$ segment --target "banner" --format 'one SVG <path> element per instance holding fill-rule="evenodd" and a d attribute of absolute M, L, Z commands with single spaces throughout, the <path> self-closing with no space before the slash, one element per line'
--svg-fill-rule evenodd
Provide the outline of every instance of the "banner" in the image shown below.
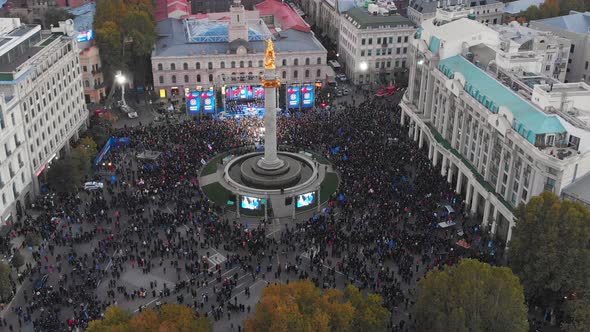
<path fill-rule="evenodd" d="M 204 113 L 206 113 L 210 114 L 215 113 L 215 92 L 213 91 L 206 91 L 201 93 L 201 97 L 203 105 L 203 109 Z"/>
<path fill-rule="evenodd" d="M 298 86 L 289 86 L 287 89 L 288 108 L 299 108 L 300 104 L 300 87 Z"/>
<path fill-rule="evenodd" d="M 314 92 L 315 88 L 314 85 L 310 84 L 308 85 L 304 85 L 301 90 L 302 98 L 302 107 L 306 108 L 311 107 L 313 107 L 314 103 Z"/>
<path fill-rule="evenodd" d="M 196 91 L 193 91 L 188 93 L 187 98 L 187 110 L 189 115 L 197 115 L 200 113 L 201 109 L 201 99 L 200 92 Z"/>

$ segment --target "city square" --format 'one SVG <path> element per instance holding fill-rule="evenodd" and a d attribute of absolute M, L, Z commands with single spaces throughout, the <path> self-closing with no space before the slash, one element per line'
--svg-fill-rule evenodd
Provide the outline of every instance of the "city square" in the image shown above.
<path fill-rule="evenodd" d="M 0 33 L 0 124 L 5 153 L 0 155 L 1 220 L 0 229 L 0 331 L 464 331 L 587 331 L 590 284 L 590 76 L 584 36 L 590 28 L 590 7 L 564 0 L 464 3 L 460 1 L 246 0 L 210 1 L 158 0 L 1 4 Z"/>

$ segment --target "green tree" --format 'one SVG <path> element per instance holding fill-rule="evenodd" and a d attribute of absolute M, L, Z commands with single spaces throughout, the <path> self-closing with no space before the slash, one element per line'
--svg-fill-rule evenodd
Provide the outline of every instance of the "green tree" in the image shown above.
<path fill-rule="evenodd" d="M 532 5 L 534 6 L 529 6 L 524 13 L 524 15 L 527 19 L 529 21 L 536 20 L 540 18 L 541 18 L 541 11 L 539 7 Z"/>
<path fill-rule="evenodd" d="M 517 219 L 510 245 L 509 264 L 522 281 L 527 299 L 531 302 L 539 305 L 550 306 L 559 305 L 565 297 L 575 292 L 580 293 L 589 287 L 590 265 L 590 211 L 581 204 L 569 201 L 562 201 L 554 194 L 546 192 L 539 196 L 533 197 L 528 204 L 519 206 L 515 213 Z"/>
<path fill-rule="evenodd" d="M 11 269 L 9 265 L 3 262 L 0 262 L 0 302 L 7 301 L 11 299 L 13 294 L 13 289 L 10 277 Z"/>
<path fill-rule="evenodd" d="M 17 250 L 14 254 L 11 260 L 11 263 L 14 268 L 16 268 L 17 272 L 19 271 L 20 267 L 21 267 L 25 264 L 25 260 L 23 256 L 19 250 Z"/>
<path fill-rule="evenodd" d="M 568 301 L 565 312 L 566 312 L 565 322 L 561 325 L 563 330 L 569 332 L 585 332 L 590 331 L 590 298 L 587 293 L 584 296 Z"/>
<path fill-rule="evenodd" d="M 100 55 L 103 65 L 113 68 L 122 69 L 126 69 L 126 62 L 123 58 L 123 40 L 121 32 L 118 25 L 115 22 L 109 21 L 95 28 L 96 36 L 96 42 L 100 50 Z M 107 0 L 102 2 L 108 2 Z"/>
<path fill-rule="evenodd" d="M 70 19 L 74 19 L 72 18 L 76 17 L 66 10 L 62 8 L 56 7 L 49 7 L 45 12 L 43 18 L 45 27 L 48 28 L 52 25 L 54 26 L 58 26 L 60 21 L 64 21 Z"/>
<path fill-rule="evenodd" d="M 98 151 L 98 148 L 97 144 L 92 137 L 88 136 L 83 137 L 78 143 L 78 147 L 74 150 L 88 158 L 88 160 L 92 160 L 96 155 Z"/>
<path fill-rule="evenodd" d="M 31 232 L 31 231 L 26 234 L 25 239 L 24 241 L 27 246 L 36 246 L 40 245 L 43 239 L 42 239 L 41 235 L 37 232 Z"/>
<path fill-rule="evenodd" d="M 330 331 L 384 331 L 390 315 L 388 310 L 382 306 L 382 300 L 378 295 L 370 294 L 364 297 L 356 287 L 350 286 L 343 292 L 336 289 L 329 289 L 323 292 L 308 280 L 293 283 L 272 285 L 265 289 L 253 315 L 248 318 L 245 323 L 245 331 L 315 331 L 319 332 Z"/>
<path fill-rule="evenodd" d="M 117 306 L 111 306 L 107 308 L 105 314 L 105 318 L 102 320 L 95 320 L 90 322 L 88 328 L 85 330 L 88 332 L 125 332 L 130 331 L 128 324 L 131 317 L 130 313 L 124 310 Z"/>
<path fill-rule="evenodd" d="M 90 166 L 90 162 L 84 155 L 77 153 L 72 153 L 72 155 L 56 161 L 52 163 L 48 173 L 48 183 L 52 189 L 58 192 L 67 193 L 76 192 L 83 182 L 85 174 Z"/>
<path fill-rule="evenodd" d="M 417 325 L 417 330 L 437 332 L 451 331 L 460 332 L 475 331 L 486 332 L 501 331 L 524 332 L 528 330 L 527 315 L 527 308 L 525 304 L 523 290 L 518 278 L 506 267 L 494 267 L 476 260 L 464 259 L 458 265 L 451 267 L 447 266 L 444 270 L 435 270 L 430 272 L 418 283 L 418 298 L 414 308 Z"/>

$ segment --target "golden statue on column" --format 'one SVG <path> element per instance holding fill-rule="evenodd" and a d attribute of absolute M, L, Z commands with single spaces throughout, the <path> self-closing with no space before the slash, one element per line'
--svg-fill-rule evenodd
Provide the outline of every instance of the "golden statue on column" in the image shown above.
<path fill-rule="evenodd" d="M 275 60 L 274 42 L 270 39 L 266 39 L 267 44 L 267 48 L 265 54 L 265 69 L 276 69 Z"/>

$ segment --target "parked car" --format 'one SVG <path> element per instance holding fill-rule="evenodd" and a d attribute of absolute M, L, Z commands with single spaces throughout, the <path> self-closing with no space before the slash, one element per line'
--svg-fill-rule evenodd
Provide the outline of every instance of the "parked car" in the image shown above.
<path fill-rule="evenodd" d="M 127 113 L 128 117 L 131 119 L 137 118 L 138 117 L 138 113 L 134 111 L 132 112 Z"/>
<path fill-rule="evenodd" d="M 102 189 L 104 186 L 105 185 L 101 182 L 91 181 L 93 182 L 86 182 L 84 185 L 84 189 L 87 190 L 95 190 Z"/>
<path fill-rule="evenodd" d="M 343 94 L 342 90 L 336 90 L 336 97 L 342 97 L 343 95 Z"/>
<path fill-rule="evenodd" d="M 133 108 L 129 107 L 131 106 L 126 105 L 122 105 L 120 108 L 122 112 L 129 113 L 134 112 Z"/>
<path fill-rule="evenodd" d="M 343 89 L 342 92 L 343 96 L 344 94 L 345 96 L 350 94 L 350 90 L 348 89 Z"/>

